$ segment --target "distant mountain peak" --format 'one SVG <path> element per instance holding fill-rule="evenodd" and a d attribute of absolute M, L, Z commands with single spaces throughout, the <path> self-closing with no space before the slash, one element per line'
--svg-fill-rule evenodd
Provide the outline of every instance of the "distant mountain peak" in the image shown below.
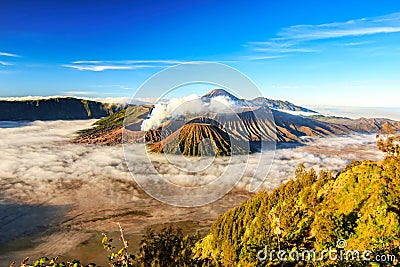
<path fill-rule="evenodd" d="M 211 98 L 215 97 L 222 96 L 226 97 L 234 101 L 238 101 L 241 100 L 230 93 L 223 89 L 214 89 L 207 93 L 208 94 L 203 95 L 203 98 Z"/>
<path fill-rule="evenodd" d="M 288 101 L 276 100 L 271 99 L 262 97 L 258 97 L 251 100 L 247 101 L 250 105 L 261 106 L 267 106 L 270 108 L 279 110 L 296 111 L 319 114 L 318 113 L 312 110 L 299 106 L 296 105 Z"/>

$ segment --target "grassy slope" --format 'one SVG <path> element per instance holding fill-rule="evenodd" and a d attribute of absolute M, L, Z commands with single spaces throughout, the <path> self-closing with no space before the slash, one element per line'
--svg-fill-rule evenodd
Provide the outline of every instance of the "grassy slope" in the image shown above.
<path fill-rule="evenodd" d="M 111 129 L 123 127 L 124 121 L 126 116 L 127 119 L 124 124 L 130 124 L 139 122 L 143 119 L 142 117 L 147 115 L 151 108 L 151 106 L 133 106 L 128 108 L 124 109 L 112 114 L 109 116 L 99 120 L 93 123 L 94 128 L 85 129 L 78 132 L 80 136 L 84 135 L 97 133 L 106 131 Z"/>

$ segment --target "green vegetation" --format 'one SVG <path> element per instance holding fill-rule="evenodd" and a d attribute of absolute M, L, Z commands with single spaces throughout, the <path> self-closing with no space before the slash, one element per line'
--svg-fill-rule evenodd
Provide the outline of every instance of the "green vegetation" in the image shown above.
<path fill-rule="evenodd" d="M 299 166 L 294 179 L 270 193 L 263 192 L 240 206 L 219 217 L 212 227 L 210 233 L 196 245 L 197 257 L 204 259 L 211 259 L 216 265 L 229 266 L 239 265 L 246 266 L 256 266 L 263 264 L 271 266 L 275 265 L 279 266 L 283 262 L 259 262 L 257 258 L 257 252 L 267 246 L 269 250 L 301 251 L 305 249 L 317 251 L 336 247 L 336 242 L 340 239 L 345 239 L 348 245 L 345 249 L 362 251 L 370 250 L 376 253 L 392 254 L 400 258 L 400 226 L 399 222 L 400 186 L 400 161 L 394 157 L 388 157 L 381 162 L 355 162 L 347 166 L 344 171 L 335 177 L 330 172 L 322 171 L 319 175 L 312 169 L 307 171 L 303 166 Z M 336 264 L 327 259 L 319 265 L 327 266 Z M 297 266 L 295 262 L 287 265 Z"/>
<path fill-rule="evenodd" d="M 338 174 L 322 170 L 318 175 L 313 169 L 307 170 L 302 164 L 298 167 L 292 180 L 269 193 L 261 192 L 235 209 L 230 210 L 217 219 L 206 236 L 201 238 L 197 235 L 185 236 L 179 231 L 169 228 L 157 233 L 150 231 L 144 237 L 136 254 L 128 254 L 128 246 L 121 231 L 121 236 L 124 246 L 116 252 L 107 236 L 103 240 L 103 246 L 112 253 L 108 256 L 111 266 L 286 266 L 398 266 L 400 255 L 400 184 L 399 135 L 391 132 L 379 136 L 378 147 L 387 154 L 382 161 L 356 161 L 348 165 Z M 352 257 L 334 261 L 324 254 L 320 261 L 279 261 L 277 257 L 261 259 L 257 255 L 266 248 L 270 251 L 284 250 L 288 252 L 300 252 L 306 250 L 318 252 L 332 248 L 342 251 L 356 250 L 362 253 L 367 250 L 371 252 L 370 261 L 360 261 Z M 82 266 L 76 261 L 62 265 L 42 258 L 34 266 Z M 374 261 L 376 255 L 394 255 L 398 260 L 392 258 L 378 262 Z M 338 247 L 337 240 L 345 240 L 346 245 Z M 25 263 L 20 266 L 31 266 Z"/>
<path fill-rule="evenodd" d="M 130 124 L 140 122 L 147 117 L 152 107 L 152 105 L 144 105 L 142 106 L 132 106 L 110 115 L 110 116 L 106 117 L 95 122 L 94 125 L 105 126 L 122 126 L 124 122 L 125 117 L 126 119 L 125 124 Z"/>
<path fill-rule="evenodd" d="M 121 110 L 108 116 L 93 123 L 93 126 L 97 126 L 95 127 L 86 129 L 78 131 L 78 134 L 82 136 L 85 135 L 95 134 L 99 132 L 103 132 L 107 131 L 111 129 L 120 128 L 123 126 L 125 118 L 126 116 L 126 122 L 125 120 L 126 125 L 140 123 L 146 118 L 152 107 L 153 106 L 134 106 Z"/>
<path fill-rule="evenodd" d="M 378 138 L 377 145 L 380 150 L 384 152 L 388 155 L 394 157 L 398 157 L 400 154 L 400 134 L 398 134 L 393 126 L 387 123 L 388 124 L 384 124 L 382 130 L 382 134 L 378 134 L 377 137 Z"/>
<path fill-rule="evenodd" d="M 106 117 L 95 122 L 93 125 L 106 126 L 122 126 L 126 110 L 127 109 L 124 109 L 120 111 L 110 115 L 111 116 Z"/>
<path fill-rule="evenodd" d="M 139 251 L 135 254 L 130 254 L 128 243 L 125 239 L 121 226 L 120 227 L 121 234 L 120 239 L 123 243 L 123 247 L 117 251 L 112 244 L 113 240 L 108 238 L 104 233 L 102 242 L 103 246 L 109 253 L 108 258 L 110 266 L 120 267 L 125 266 L 139 267 L 156 266 L 192 266 L 196 262 L 193 258 L 193 253 L 191 249 L 200 238 L 198 234 L 190 236 L 184 236 L 180 230 L 175 230 L 169 227 L 162 230 L 156 234 L 153 230 L 149 229 L 141 241 Z"/>
<path fill-rule="evenodd" d="M 122 244 L 121 248 L 116 248 L 113 244 L 113 239 L 109 238 L 106 234 L 103 233 L 102 246 L 109 254 L 104 256 L 107 257 L 109 266 L 114 267 L 137 267 L 160 266 L 172 267 L 179 266 L 185 267 L 201 265 L 207 266 L 205 260 L 200 261 L 194 258 L 194 253 L 192 249 L 196 242 L 200 240 L 199 234 L 189 235 L 184 235 L 180 229 L 174 229 L 170 227 L 163 229 L 157 233 L 150 229 L 146 233 L 140 243 L 139 250 L 134 254 L 130 253 L 130 248 L 128 242 L 125 238 L 120 224 L 120 240 Z M 29 258 L 27 258 L 18 266 L 25 267 L 93 267 L 98 266 L 94 263 L 90 263 L 84 266 L 79 260 L 73 260 L 64 262 L 60 261 L 58 257 L 51 259 L 43 257 L 29 264 Z M 16 266 L 13 262 L 9 267 Z"/>
<path fill-rule="evenodd" d="M 88 102 L 87 100 L 81 100 L 82 104 L 83 104 L 85 109 L 87 113 L 87 116 L 90 117 L 91 117 L 91 111 L 89 107 Z"/>
<path fill-rule="evenodd" d="M 93 123 L 94 127 L 86 129 L 80 130 L 78 132 L 79 136 L 94 135 L 99 133 L 108 131 L 118 127 L 122 127 L 126 110 L 127 109 L 122 110 L 112 114 L 109 116 L 99 120 Z"/>

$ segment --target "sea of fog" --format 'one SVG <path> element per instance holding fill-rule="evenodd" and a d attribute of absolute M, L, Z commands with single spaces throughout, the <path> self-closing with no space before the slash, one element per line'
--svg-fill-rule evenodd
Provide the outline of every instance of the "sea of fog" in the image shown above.
<path fill-rule="evenodd" d="M 108 186 L 107 181 L 111 179 L 126 180 L 133 180 L 125 164 L 123 151 L 121 146 L 103 146 L 74 144 L 66 142 L 80 129 L 89 127 L 93 121 L 85 120 L 83 121 L 52 121 L 46 122 L 38 121 L 30 123 L 0 123 L 0 133 L 2 137 L 0 141 L 0 178 L 1 198 L 27 201 L 29 202 L 42 201 L 47 197 L 57 193 L 62 183 L 80 182 L 83 186 L 88 183 L 97 187 Z M 375 135 L 369 134 L 355 135 L 314 139 L 309 139 L 306 146 L 276 150 L 272 166 L 262 187 L 270 189 L 291 178 L 297 165 L 304 162 L 307 167 L 313 167 L 317 170 L 324 169 L 338 170 L 351 161 L 359 159 L 378 159 L 383 156 L 375 147 Z M 162 162 L 158 159 L 158 164 L 162 164 L 161 170 L 163 174 L 184 179 L 184 172 L 166 162 Z M 217 162 L 225 166 L 226 162 L 216 160 L 216 164 L 212 164 L 207 172 L 207 176 L 220 175 L 222 169 Z M 255 155 L 251 155 L 249 160 L 250 169 L 257 168 L 258 160 L 253 162 L 251 157 L 259 158 Z M 141 158 L 135 158 L 137 165 L 141 165 Z M 239 187 L 245 188 L 245 184 L 239 183 Z M 229 164 L 235 164 L 234 160 Z M 131 192 L 133 198 L 135 192 Z M 246 182 L 246 172 L 244 176 Z"/>
<path fill-rule="evenodd" d="M 400 119 L 400 108 L 396 107 L 339 107 L 330 107 L 310 106 L 311 109 L 321 113 L 322 114 L 327 114 L 335 116 L 343 117 L 347 117 L 355 119 L 362 117 L 371 118 L 386 118 L 399 121 Z"/>
<path fill-rule="evenodd" d="M 254 170 L 258 165 L 258 155 L 249 155 L 248 168 L 244 173 L 243 178 L 232 192 L 217 202 L 198 208 L 179 208 L 160 203 L 150 197 L 136 184 L 128 170 L 125 160 L 122 146 L 106 146 L 75 144 L 67 142 L 78 130 L 89 127 L 94 121 L 89 119 L 80 121 L 70 121 L 0 122 L 0 244 L 0 262 L 8 262 L 4 255 L 19 257 L 28 254 L 24 251 L 13 254 L 3 254 L 6 243 L 42 233 L 39 243 L 31 244 L 28 255 L 61 254 L 87 239 L 90 231 L 106 231 L 116 228 L 114 224 L 110 226 L 104 217 L 117 212 L 122 214 L 140 210 L 148 215 L 123 222 L 127 231 L 138 231 L 147 225 L 185 220 L 200 221 L 207 226 L 221 213 L 239 204 L 251 195 L 246 193 Z M 270 190 L 291 179 L 298 164 L 302 163 L 317 170 L 324 169 L 340 170 L 344 165 L 354 160 L 370 159 L 375 160 L 382 158 L 382 153 L 375 148 L 375 135 L 360 135 L 307 139 L 307 145 L 276 150 L 272 166 L 266 178 L 259 176 L 258 180 L 263 181 L 261 188 Z M 179 168 L 175 168 L 161 157 L 156 157 L 154 162 L 160 172 L 169 177 L 171 181 L 187 185 L 200 184 L 211 180 L 220 175 L 227 166 L 226 160 L 219 158 L 205 170 L 204 176 L 198 175 L 195 182 Z M 146 159 L 136 156 L 134 163 L 141 167 Z M 239 170 L 242 163 L 233 161 L 229 163 Z M 63 241 L 57 246 L 51 245 L 59 241 Z M 185 162 L 179 162 L 183 167 Z"/>

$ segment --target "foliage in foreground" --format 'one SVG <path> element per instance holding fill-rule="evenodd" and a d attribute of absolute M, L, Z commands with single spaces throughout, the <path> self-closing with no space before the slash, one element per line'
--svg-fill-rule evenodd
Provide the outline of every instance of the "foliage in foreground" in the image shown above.
<path fill-rule="evenodd" d="M 180 229 L 174 229 L 170 227 L 163 229 L 157 233 L 150 228 L 141 241 L 139 251 L 134 254 L 130 254 L 128 242 L 125 238 L 121 226 L 120 228 L 121 234 L 120 239 L 122 246 L 117 249 L 113 244 L 113 240 L 103 233 L 102 246 L 108 253 L 108 265 L 112 267 L 137 267 L 160 266 L 183 266 L 196 266 L 200 264 L 206 263 L 206 260 L 195 260 L 192 249 L 196 242 L 200 240 L 200 234 L 190 235 L 184 235 Z M 58 257 L 51 259 L 44 257 L 30 263 L 28 257 L 18 266 L 26 267 L 97 267 L 95 263 L 84 265 L 79 261 L 75 260 L 64 262 L 60 261 Z M 9 266 L 15 266 L 15 262 Z M 209 264 L 203 264 L 206 266 Z"/>

